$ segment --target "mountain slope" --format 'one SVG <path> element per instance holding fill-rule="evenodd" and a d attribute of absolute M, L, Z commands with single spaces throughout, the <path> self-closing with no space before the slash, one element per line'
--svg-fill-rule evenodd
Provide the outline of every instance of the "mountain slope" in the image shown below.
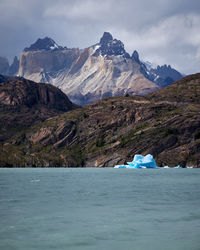
<path fill-rule="evenodd" d="M 73 109 L 77 107 L 76 105 L 72 104 L 65 94 L 60 90 L 53 86 L 48 84 L 38 83 L 33 82 L 25 79 L 6 77 L 0 75 L 1 82 L 0 83 L 0 126 L 1 130 L 0 141 L 6 139 L 10 137 L 18 131 L 22 130 L 34 124 L 45 120 L 46 119 L 62 113 Z"/>
<path fill-rule="evenodd" d="M 199 100 L 189 98 L 199 94 L 200 78 L 200 74 L 196 74 L 185 78 L 177 82 L 166 88 L 157 91 L 145 97 L 133 96 L 106 98 L 101 101 L 76 110 L 68 112 L 31 127 L 28 131 L 18 133 L 8 140 L 1 144 L 0 162 L 1 166 L 46 166 L 53 167 L 57 166 L 72 167 L 112 167 L 116 164 L 122 164 L 133 159 L 134 154 L 145 154 L 152 153 L 159 165 L 165 165 L 174 166 L 179 164 L 183 167 L 189 165 L 200 166 L 199 160 L 200 156 L 200 105 Z M 182 100 L 177 101 L 179 89 L 181 89 Z M 171 93 L 177 93 L 171 97 Z M 12 151 L 12 158 L 9 156 Z"/>
<path fill-rule="evenodd" d="M 154 101 L 158 101 L 162 100 L 179 103 L 179 102 L 192 103 L 200 104 L 200 73 L 196 73 L 198 74 L 193 74 L 185 77 L 178 81 L 168 87 L 159 90 L 149 95 L 149 98 Z"/>
<path fill-rule="evenodd" d="M 47 82 L 60 88 L 63 92 L 67 94 L 72 101 L 80 105 L 85 105 L 106 97 L 130 94 L 144 95 L 156 90 L 165 85 L 165 80 L 168 79 L 166 84 L 169 84 L 169 75 L 171 76 L 170 83 L 174 80 L 171 73 L 173 69 L 169 68 L 154 72 L 149 72 L 144 64 L 139 59 L 139 54 L 135 51 L 131 57 L 124 49 L 124 45 L 120 40 L 114 39 L 110 33 L 105 32 L 98 43 L 82 50 L 76 49 L 71 49 L 57 45 L 51 38 L 38 39 L 35 43 L 21 53 L 20 58 L 19 75 L 31 80 L 38 82 Z M 163 74 L 159 77 L 159 72 Z M 158 78 L 161 83 L 158 84 Z"/>
<path fill-rule="evenodd" d="M 170 67 L 172 66 L 168 65 L 164 65 L 162 66 L 157 66 L 157 68 L 153 69 L 154 68 L 150 69 L 149 74 L 149 79 L 150 79 L 158 84 L 159 86 L 164 87 L 169 85 L 175 81 L 176 81 L 182 78 L 183 76 L 176 70 Z"/>

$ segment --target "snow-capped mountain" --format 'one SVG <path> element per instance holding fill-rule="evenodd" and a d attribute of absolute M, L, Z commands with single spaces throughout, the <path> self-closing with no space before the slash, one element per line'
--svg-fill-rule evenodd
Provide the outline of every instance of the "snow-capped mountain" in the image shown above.
<path fill-rule="evenodd" d="M 156 68 L 152 68 L 149 72 L 149 79 L 153 81 L 159 85 L 159 86 L 164 87 L 169 85 L 175 81 L 180 79 L 184 76 L 176 70 L 170 67 L 172 66 L 168 65 L 164 65 L 162 66 L 157 66 Z"/>
<path fill-rule="evenodd" d="M 63 47 L 58 45 L 54 40 L 48 37 L 43 38 L 45 39 L 40 39 L 40 38 L 33 44 L 29 47 L 24 49 L 24 51 L 28 51 L 45 50 L 50 50 L 63 49 Z"/>
<path fill-rule="evenodd" d="M 171 76 L 170 81 L 174 81 L 177 75 L 171 73 L 173 69 L 165 66 L 155 69 L 149 69 L 146 64 L 140 61 L 138 52 L 134 51 L 131 57 L 124 48 L 124 44 L 120 40 L 114 39 L 110 33 L 105 32 L 98 43 L 82 50 L 75 48 L 69 48 L 60 46 L 50 38 L 39 39 L 28 48 L 24 49 L 20 56 L 19 70 L 18 75 L 39 82 L 46 82 L 54 85 L 58 87 L 66 93 L 72 101 L 80 105 L 84 105 L 106 97 L 128 94 L 133 94 L 144 95 L 168 84 L 170 79 L 166 78 Z"/>
<path fill-rule="evenodd" d="M 100 43 L 98 43 L 95 49 L 96 49 L 94 54 L 92 55 L 94 56 L 103 55 L 101 56 L 109 55 L 107 56 L 112 55 L 116 56 L 120 55 L 124 57 L 125 58 L 130 58 L 130 55 L 126 52 L 124 48 L 124 44 L 119 40 L 115 39 L 113 39 L 112 35 L 108 32 L 104 32 L 104 33 L 101 39 L 100 38 Z"/>

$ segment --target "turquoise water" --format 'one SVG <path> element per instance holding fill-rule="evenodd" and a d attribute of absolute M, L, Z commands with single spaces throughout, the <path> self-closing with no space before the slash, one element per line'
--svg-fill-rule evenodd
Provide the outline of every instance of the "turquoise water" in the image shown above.
<path fill-rule="evenodd" d="M 52 249 L 59 250 L 76 250 L 80 249 L 87 250 L 158 250 L 200 250 L 200 169 L 97 169 L 0 169 L 0 250 L 48 250 Z"/>

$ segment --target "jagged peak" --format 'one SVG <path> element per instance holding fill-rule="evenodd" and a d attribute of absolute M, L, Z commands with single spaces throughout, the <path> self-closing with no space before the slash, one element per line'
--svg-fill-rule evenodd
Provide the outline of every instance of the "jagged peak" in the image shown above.
<path fill-rule="evenodd" d="M 135 49 L 134 51 L 131 58 L 137 62 L 138 63 L 140 63 L 139 55 L 137 51 Z"/>
<path fill-rule="evenodd" d="M 130 58 L 130 55 L 126 52 L 124 48 L 124 44 L 119 40 L 115 39 L 113 39 L 113 36 L 108 32 L 104 32 L 103 36 L 101 37 L 100 41 L 97 45 L 93 55 L 95 56 L 100 54 L 100 55 L 104 56 L 106 55 L 110 56 L 112 55 L 116 56 L 120 55 L 126 58 Z"/>
<path fill-rule="evenodd" d="M 19 60 L 17 56 L 14 56 L 13 61 L 13 63 L 16 62 L 20 61 Z"/>
<path fill-rule="evenodd" d="M 172 67 L 170 66 L 172 65 L 168 65 L 164 64 L 164 65 L 159 66 L 161 65 L 159 65 L 154 69 L 158 71 L 163 71 L 170 72 L 175 71 L 179 73 L 181 76 L 182 74 Z"/>
<path fill-rule="evenodd" d="M 58 45 L 54 40 L 48 37 L 46 37 L 41 39 L 42 38 L 37 39 L 37 41 L 29 47 L 24 49 L 24 51 L 28 51 L 43 50 L 52 50 L 63 49 L 63 47 Z"/>
<path fill-rule="evenodd" d="M 158 64 L 157 68 L 158 70 L 161 69 L 170 69 L 168 70 L 172 69 L 170 65 L 167 65 L 166 64 L 159 66 Z"/>
<path fill-rule="evenodd" d="M 104 32 L 104 33 L 100 40 L 100 44 L 106 44 L 111 41 L 113 40 L 113 39 L 112 35 L 108 32 Z"/>

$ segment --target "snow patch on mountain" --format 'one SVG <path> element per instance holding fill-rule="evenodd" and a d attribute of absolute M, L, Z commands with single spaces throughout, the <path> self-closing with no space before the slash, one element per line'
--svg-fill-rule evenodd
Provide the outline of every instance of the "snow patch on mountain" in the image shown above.
<path fill-rule="evenodd" d="M 44 37 L 46 38 L 40 39 L 40 38 L 33 44 L 29 47 L 24 49 L 24 51 L 30 51 L 45 50 L 49 50 L 64 49 L 63 47 L 58 45 L 54 40 L 48 37 Z"/>

